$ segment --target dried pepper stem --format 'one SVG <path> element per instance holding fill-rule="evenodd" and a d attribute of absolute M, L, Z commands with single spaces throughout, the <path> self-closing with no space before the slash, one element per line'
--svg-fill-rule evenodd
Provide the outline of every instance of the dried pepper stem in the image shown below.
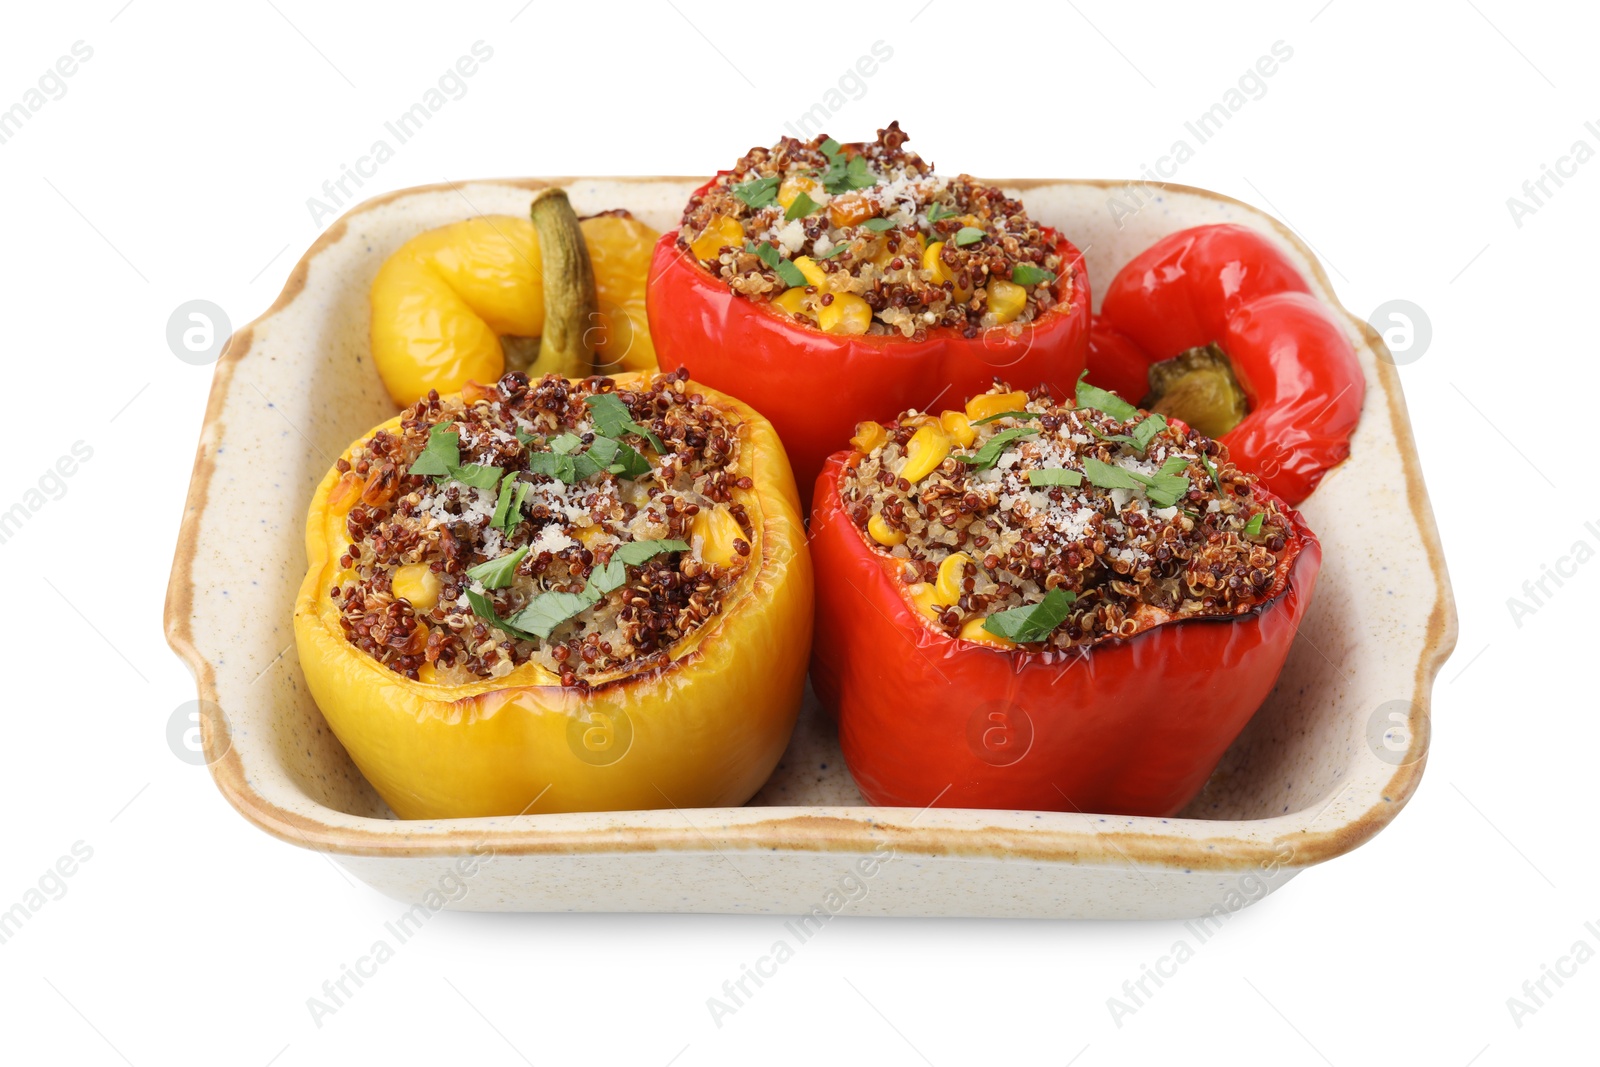
<path fill-rule="evenodd" d="M 539 240 L 545 313 L 545 322 L 537 353 L 527 371 L 531 376 L 551 373 L 579 379 L 592 374 L 595 354 L 590 330 L 599 321 L 595 279 L 588 249 L 575 213 L 564 190 L 555 188 L 540 190 L 532 199 L 531 216 Z"/>

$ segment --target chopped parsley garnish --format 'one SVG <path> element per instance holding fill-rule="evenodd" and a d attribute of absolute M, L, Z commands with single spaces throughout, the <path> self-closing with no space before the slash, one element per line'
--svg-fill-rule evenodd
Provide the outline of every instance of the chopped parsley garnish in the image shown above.
<path fill-rule="evenodd" d="M 1042 641 L 1069 616 L 1071 607 L 1077 598 L 1076 594 L 1058 587 L 1047 592 L 1041 602 L 991 614 L 984 620 L 983 627 L 989 633 L 1020 643 L 1029 643 Z"/>
<path fill-rule="evenodd" d="M 954 217 L 958 214 L 955 210 L 948 208 L 941 204 L 936 202 L 929 207 L 926 214 L 926 218 L 930 225 L 944 219 Z"/>
<path fill-rule="evenodd" d="M 867 220 L 861 224 L 863 228 L 878 233 L 882 233 L 894 229 L 897 225 L 892 219 L 880 217 L 876 217 Z"/>
<path fill-rule="evenodd" d="M 634 421 L 626 404 L 612 393 L 601 393 L 586 397 L 584 402 L 591 410 L 595 425 L 601 434 L 615 439 L 625 433 L 632 433 L 646 438 L 658 453 L 663 454 L 667 451 L 659 437 L 648 428 Z"/>
<path fill-rule="evenodd" d="M 645 541 L 634 541 L 619 546 L 612 555 L 612 560 L 619 560 L 628 565 L 639 565 L 658 555 L 673 552 L 689 551 L 690 546 L 681 540 L 671 539 Z"/>
<path fill-rule="evenodd" d="M 548 442 L 553 452 L 564 455 L 574 453 L 582 444 L 581 438 L 574 434 L 568 433 L 562 433 Z"/>
<path fill-rule="evenodd" d="M 1017 439 L 1038 434 L 1038 429 L 1030 427 L 1018 427 L 995 433 L 973 456 L 957 456 L 958 460 L 971 466 L 976 470 L 984 470 L 994 466 L 1000 456 L 1007 446 Z"/>
<path fill-rule="evenodd" d="M 578 479 L 574 456 L 551 452 L 532 453 L 528 458 L 528 465 L 530 472 L 553 478 L 568 484 L 574 484 Z"/>
<path fill-rule="evenodd" d="M 863 156 L 857 155 L 846 160 L 840 151 L 829 155 L 830 167 L 823 179 L 824 190 L 830 194 L 838 194 L 853 190 L 869 188 L 877 184 L 877 179 L 869 172 L 866 160 Z"/>
<path fill-rule="evenodd" d="M 440 479 L 450 478 L 476 488 L 495 489 L 503 472 L 498 468 L 476 464 L 460 465 L 459 434 L 448 420 L 431 427 L 424 449 L 408 470 L 410 474 L 428 476 Z"/>
<path fill-rule="evenodd" d="M 820 207 L 805 191 L 801 191 L 791 203 L 784 215 L 785 221 L 791 221 L 808 216 Z"/>
<path fill-rule="evenodd" d="M 841 152 L 841 144 L 833 138 L 829 137 L 822 142 L 819 146 L 819 150 L 827 157 L 831 160 Z"/>
<path fill-rule="evenodd" d="M 832 247 L 828 252 L 823 254 L 814 256 L 814 260 L 819 261 L 830 259 L 838 255 L 847 250 L 849 246 L 847 242 L 840 242 Z"/>
<path fill-rule="evenodd" d="M 1245 528 L 1244 533 L 1246 537 L 1255 537 L 1260 535 L 1265 517 L 1265 512 L 1259 512 L 1252 516 Z"/>
<path fill-rule="evenodd" d="M 1054 283 L 1057 277 L 1055 273 L 1037 266 L 1030 263 L 1019 263 L 1012 268 L 1011 279 L 1013 283 L 1025 286 Z"/>
<path fill-rule="evenodd" d="M 467 576 L 483 584 L 486 589 L 500 589 L 512 584 L 516 567 L 530 550 L 530 546 L 525 545 L 506 555 L 477 565 L 466 570 Z"/>
<path fill-rule="evenodd" d="M 1092 485 L 1105 489 L 1134 489 L 1143 488 L 1150 502 L 1160 508 L 1175 506 L 1178 499 L 1189 492 L 1190 484 L 1187 477 L 1177 475 L 1176 471 L 1186 468 L 1187 463 L 1179 457 L 1171 457 L 1156 475 L 1148 475 L 1092 458 L 1084 458 L 1084 475 Z"/>
<path fill-rule="evenodd" d="M 1073 487 L 1081 485 L 1084 476 L 1077 470 L 1053 469 L 1034 469 L 1026 471 L 1029 485 L 1048 486 L 1060 486 Z"/>
<path fill-rule="evenodd" d="M 775 175 L 732 186 L 732 191 L 735 196 L 753 210 L 758 210 L 767 206 L 775 201 L 781 178 Z"/>
<path fill-rule="evenodd" d="M 1132 434 L 1133 442 L 1140 452 L 1146 451 L 1151 441 L 1168 427 L 1167 420 L 1161 414 L 1152 414 L 1136 425 Z"/>
<path fill-rule="evenodd" d="M 1200 459 L 1211 478 L 1216 491 L 1220 497 L 1223 493 L 1223 489 L 1218 472 L 1205 453 L 1200 453 Z"/>
<path fill-rule="evenodd" d="M 996 421 L 1003 418 L 1013 418 L 1021 420 L 1032 420 L 1041 418 L 1040 414 L 1024 410 L 1000 412 L 980 419 L 970 421 L 972 426 L 981 425 Z"/>
<path fill-rule="evenodd" d="M 637 566 L 659 554 L 688 550 L 690 546 L 680 540 L 663 539 L 631 542 L 618 547 L 609 563 L 592 571 L 581 594 L 553 591 L 537 594 L 524 608 L 508 619 L 499 618 L 489 597 L 469 591 L 468 598 L 475 614 L 519 639 L 548 639 L 556 627 L 599 602 L 603 597 L 626 583 L 626 566 Z M 500 585 L 491 585 L 489 580 L 476 573 L 492 566 L 500 566 L 513 557 L 505 557 L 468 570 L 469 576 L 480 579 L 487 588 L 500 588 L 510 583 L 514 562 L 505 570 L 505 579 Z M 529 551 L 526 546 L 513 555 L 518 560 Z"/>
<path fill-rule="evenodd" d="M 501 530 L 508 535 L 520 524 L 523 504 L 532 487 L 530 483 L 520 481 L 513 476 L 505 478 L 500 484 L 495 511 L 491 520 L 491 526 Z"/>
<path fill-rule="evenodd" d="M 766 241 L 758 245 L 748 241 L 745 246 L 745 251 L 756 255 L 765 265 L 774 270 L 785 284 L 791 287 L 802 287 L 809 284 L 804 275 L 792 262 L 781 256 L 777 248 Z"/>
<path fill-rule="evenodd" d="M 983 229 L 970 226 L 963 226 L 954 236 L 953 241 L 957 247 L 965 247 L 975 244 L 984 239 L 986 234 Z"/>
<path fill-rule="evenodd" d="M 1087 370 L 1080 377 L 1076 387 L 1076 403 L 1078 407 L 1099 410 L 1121 421 L 1127 421 L 1138 415 L 1138 408 L 1112 393 L 1090 384 L 1085 380 Z"/>

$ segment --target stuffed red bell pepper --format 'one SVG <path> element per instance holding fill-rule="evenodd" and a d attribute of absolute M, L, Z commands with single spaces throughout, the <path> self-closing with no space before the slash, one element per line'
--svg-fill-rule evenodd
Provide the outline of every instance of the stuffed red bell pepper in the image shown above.
<path fill-rule="evenodd" d="M 862 424 L 849 450 L 832 455 L 817 482 L 811 530 L 818 605 L 811 677 L 821 700 L 837 714 L 843 755 L 865 798 L 880 805 L 1093 811 L 1162 816 L 1174 814 L 1195 796 L 1227 748 L 1272 689 L 1311 598 L 1321 559 L 1320 544 L 1300 516 L 1234 463 L 1226 447 L 1179 422 L 1145 412 L 1085 383 L 1072 407 L 1044 395 L 990 391 L 938 416 L 910 413 L 886 425 Z"/>
<path fill-rule="evenodd" d="M 1349 455 L 1349 440 L 1360 416 L 1366 386 L 1351 341 L 1326 305 L 1312 296 L 1304 278 L 1281 250 L 1258 232 L 1239 225 L 1221 224 L 1186 229 L 1162 239 L 1124 266 L 1109 285 L 1091 335 L 1088 363 L 1090 381 L 1142 406 L 1180 418 L 1226 445 L 1234 462 L 1292 505 L 1302 502 L 1329 469 Z"/>
<path fill-rule="evenodd" d="M 998 375 L 1069 395 L 1086 359 L 1090 290 L 1081 254 L 1063 236 L 1031 219 L 1020 202 L 965 175 L 945 178 L 905 147 L 906 135 L 893 122 L 873 143 L 844 145 L 824 137 L 757 148 L 692 194 L 679 228 L 657 243 L 647 298 L 651 332 L 662 366 L 687 366 L 695 379 L 740 397 L 774 422 L 805 495 L 825 459 L 863 418 L 886 418 L 906 408 L 933 406 L 942 395 L 966 395 L 986 389 Z"/>

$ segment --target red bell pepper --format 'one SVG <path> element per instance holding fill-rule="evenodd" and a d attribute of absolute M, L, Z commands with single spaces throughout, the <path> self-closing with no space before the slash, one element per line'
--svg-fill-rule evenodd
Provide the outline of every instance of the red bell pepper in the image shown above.
<path fill-rule="evenodd" d="M 1366 384 L 1349 337 L 1327 307 L 1311 295 L 1305 279 L 1281 251 L 1258 232 L 1237 224 L 1200 226 L 1169 235 L 1134 258 L 1111 280 L 1090 340 L 1088 379 L 1136 404 L 1178 416 L 1225 444 L 1238 467 L 1258 475 L 1267 487 L 1291 504 L 1299 504 L 1329 470 L 1349 455 L 1349 440 L 1361 413 Z M 1210 425 L 1182 403 L 1152 396 L 1152 367 L 1205 346 L 1221 348 L 1248 413 L 1235 425 Z M 1211 382 L 1208 387 L 1232 389 L 1234 384 Z M 1169 363 L 1172 379 L 1184 367 Z"/>
<path fill-rule="evenodd" d="M 1321 560 L 1320 543 L 1298 514 L 1285 508 L 1292 530 L 1261 606 L 1246 615 L 1165 622 L 1126 639 L 1104 639 L 1084 652 L 1007 650 L 948 636 L 932 627 L 912 603 L 899 576 L 902 562 L 866 540 L 841 505 L 838 481 L 852 452 L 832 455 L 817 482 L 811 528 L 817 604 L 811 679 L 824 706 L 836 714 L 844 758 L 865 798 L 872 804 L 1098 812 L 1172 816 L 1193 798 L 1275 683 L 1312 595 Z"/>
<path fill-rule="evenodd" d="M 831 334 L 732 290 L 677 246 L 677 230 L 666 233 L 656 245 L 647 298 L 650 332 L 661 367 L 687 366 L 693 379 L 738 397 L 773 422 L 786 449 L 807 507 L 811 486 L 828 455 L 853 433 L 857 421 L 889 418 L 908 408 L 931 408 L 941 396 L 964 396 L 984 391 L 999 376 L 1026 387 L 1045 382 L 1061 397 L 1071 396 L 1086 362 L 1090 312 L 1089 280 L 1081 253 L 1065 238 L 1046 228 L 1064 265 L 1055 284 L 1059 303 L 1014 335 L 1003 325 L 969 338 L 957 327 L 935 327 L 920 342 L 889 336 Z"/>

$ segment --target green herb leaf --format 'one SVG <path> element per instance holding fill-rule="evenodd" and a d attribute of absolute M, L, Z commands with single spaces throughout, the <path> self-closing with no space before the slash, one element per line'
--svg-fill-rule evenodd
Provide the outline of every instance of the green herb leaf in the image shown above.
<path fill-rule="evenodd" d="M 1072 469 L 1036 469 L 1027 471 L 1027 480 L 1030 485 L 1075 487 L 1081 485 L 1084 476 L 1079 472 Z"/>
<path fill-rule="evenodd" d="M 1057 274 L 1029 263 L 1019 263 L 1012 268 L 1011 281 L 1016 284 L 1026 286 L 1032 286 L 1040 284 L 1050 284 L 1056 282 Z"/>
<path fill-rule="evenodd" d="M 808 216 L 821 207 L 805 191 L 801 191 L 795 198 L 785 213 L 784 217 L 786 221 L 791 221 Z"/>
<path fill-rule="evenodd" d="M 519 629 L 510 622 L 499 617 L 493 606 L 492 599 L 486 595 L 468 590 L 466 595 L 474 614 L 516 639 L 533 640 L 531 635 Z"/>
<path fill-rule="evenodd" d="M 861 224 L 863 228 L 878 233 L 883 233 L 896 228 L 897 224 L 892 219 L 880 217 L 876 217 L 867 220 Z"/>
<path fill-rule="evenodd" d="M 625 443 L 619 443 L 616 459 L 606 467 L 610 473 L 631 480 L 651 475 L 653 469 L 648 459 Z"/>
<path fill-rule="evenodd" d="M 980 228 L 969 226 L 963 226 L 955 235 L 953 239 L 956 247 L 967 247 L 984 239 L 986 232 Z"/>
<path fill-rule="evenodd" d="M 830 259 L 848 250 L 849 246 L 848 242 L 841 242 L 836 244 L 826 253 L 819 255 L 813 256 L 814 261 L 821 261 Z"/>
<path fill-rule="evenodd" d="M 1083 459 L 1084 473 L 1090 484 L 1103 489 L 1139 489 L 1142 484 L 1132 472 L 1120 466 L 1109 464 L 1094 458 Z"/>
<path fill-rule="evenodd" d="M 1174 507 L 1190 490 L 1189 478 L 1163 473 L 1153 476 L 1135 475 L 1144 483 L 1147 499 L 1158 508 Z"/>
<path fill-rule="evenodd" d="M 455 480 L 475 488 L 492 490 L 496 488 L 504 472 L 499 468 L 475 464 L 468 464 L 452 469 L 451 475 Z"/>
<path fill-rule="evenodd" d="M 1158 473 L 1164 475 L 1174 475 L 1187 470 L 1189 462 L 1180 456 L 1175 455 L 1169 457 L 1163 464 Z"/>
<path fill-rule="evenodd" d="M 618 547 L 611 558 L 631 566 L 637 566 L 658 555 L 666 553 L 688 551 L 690 547 L 686 542 L 674 539 L 660 539 L 662 540 L 636 541 L 624 544 Z"/>
<path fill-rule="evenodd" d="M 1070 615 L 1071 606 L 1077 598 L 1076 594 L 1058 587 L 1049 591 L 1038 604 L 1020 607 L 989 615 L 984 622 L 984 629 L 990 633 L 1020 643 L 1029 643 L 1043 640 Z"/>
<path fill-rule="evenodd" d="M 841 144 L 830 136 L 819 145 L 819 150 L 827 157 L 831 160 L 841 152 Z"/>
<path fill-rule="evenodd" d="M 531 634 L 540 639 L 547 639 L 557 626 L 590 607 L 596 602 L 585 593 L 545 592 L 533 598 L 528 605 L 506 621 L 517 630 Z"/>
<path fill-rule="evenodd" d="M 574 484 L 576 480 L 576 465 L 572 456 L 555 453 L 540 452 L 531 454 L 528 458 L 529 470 L 534 473 L 557 479 L 567 484 Z"/>
<path fill-rule="evenodd" d="M 509 554 L 480 564 L 470 568 L 466 572 L 467 576 L 482 583 L 486 589 L 497 589 L 504 588 L 512 584 L 516 567 L 529 551 L 531 546 L 524 546 Z"/>
<path fill-rule="evenodd" d="M 535 436 L 526 433 L 519 427 L 514 427 L 513 433 L 517 440 L 526 447 L 535 443 L 537 439 Z"/>
<path fill-rule="evenodd" d="M 410 474 L 444 478 L 459 464 L 459 434 L 447 420 L 432 427 L 423 451 L 409 469 Z"/>
<path fill-rule="evenodd" d="M 757 255 L 762 262 L 777 273 L 785 284 L 792 287 L 808 285 L 803 273 L 791 262 L 780 254 L 777 248 L 771 244 L 764 242 L 759 245 L 747 242 L 745 248 L 747 252 Z"/>
<path fill-rule="evenodd" d="M 824 190 L 831 194 L 838 194 L 851 190 L 869 188 L 877 184 L 877 180 L 868 170 L 865 157 L 858 155 L 845 159 L 842 154 L 837 153 L 830 156 L 830 168 L 823 180 Z"/>
<path fill-rule="evenodd" d="M 1142 452 L 1146 451 L 1151 441 L 1168 426 L 1166 419 L 1161 414 L 1152 414 L 1140 422 L 1134 429 L 1132 436 L 1133 443 Z"/>
<path fill-rule="evenodd" d="M 932 224 L 947 218 L 954 217 L 958 214 L 955 210 L 948 208 L 943 205 L 938 203 L 933 203 L 929 208 L 926 214 L 927 221 Z"/>
<path fill-rule="evenodd" d="M 1138 413 L 1138 408 L 1112 393 L 1088 383 L 1085 379 L 1087 370 L 1080 377 L 1076 387 L 1076 405 L 1081 408 L 1090 408 L 1104 412 L 1121 421 L 1126 421 L 1135 417 Z"/>
<path fill-rule="evenodd" d="M 660 438 L 647 427 L 632 420 L 631 413 L 624 402 L 613 394 L 594 394 L 584 400 L 589 407 L 599 433 L 607 437 L 618 438 L 624 433 L 632 433 L 645 438 L 658 453 L 665 453 L 666 449 Z"/>
<path fill-rule="evenodd" d="M 520 524 L 523 504 L 532 486 L 511 476 L 504 479 L 500 484 L 495 512 L 491 520 L 491 526 L 498 528 L 509 534 Z"/>
<path fill-rule="evenodd" d="M 563 433 L 549 441 L 550 450 L 559 454 L 570 454 L 576 451 L 582 444 L 581 438 L 574 434 L 568 433 Z"/>
<path fill-rule="evenodd" d="M 972 456 L 956 456 L 959 461 L 970 465 L 976 470 L 985 470 L 995 465 L 1005 448 L 1014 441 L 1024 437 L 1035 435 L 1040 431 L 1030 427 L 1020 427 L 1001 431 L 995 434 Z"/>
<path fill-rule="evenodd" d="M 1012 418 L 1020 420 L 1036 420 L 1041 418 L 1041 414 L 1023 410 L 1002 412 L 976 420 L 971 421 L 970 425 L 974 426 L 987 424 L 1003 418 Z"/>
<path fill-rule="evenodd" d="M 615 560 L 601 567 L 596 567 L 591 573 L 586 584 L 585 595 L 592 597 L 595 604 L 606 595 L 625 584 L 626 578 L 626 566 L 620 561 Z"/>
<path fill-rule="evenodd" d="M 1261 532 L 1265 516 L 1265 512 L 1259 512 L 1251 517 L 1244 530 L 1244 535 L 1251 538 L 1259 536 Z"/>
<path fill-rule="evenodd" d="M 1211 478 L 1214 486 L 1218 495 L 1221 496 L 1224 491 L 1221 483 L 1219 474 L 1215 467 L 1211 462 L 1206 454 L 1202 452 L 1200 456 L 1201 461 Z"/>
<path fill-rule="evenodd" d="M 759 210 L 775 201 L 781 178 L 775 175 L 756 179 L 732 187 L 733 194 L 750 208 Z"/>

